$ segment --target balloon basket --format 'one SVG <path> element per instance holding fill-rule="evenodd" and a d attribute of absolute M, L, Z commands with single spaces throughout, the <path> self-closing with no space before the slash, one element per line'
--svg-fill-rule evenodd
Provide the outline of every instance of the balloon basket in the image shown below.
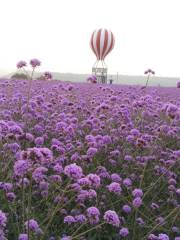
<path fill-rule="evenodd" d="M 104 62 L 100 64 L 102 65 L 101 66 L 97 66 L 99 65 L 99 62 L 96 62 L 93 67 L 92 70 L 92 75 L 95 75 L 97 79 L 97 83 L 106 84 L 107 82 L 107 68 Z"/>

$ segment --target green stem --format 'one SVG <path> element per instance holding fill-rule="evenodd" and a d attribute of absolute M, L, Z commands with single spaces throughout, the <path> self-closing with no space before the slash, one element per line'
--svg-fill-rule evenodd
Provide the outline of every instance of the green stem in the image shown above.
<path fill-rule="evenodd" d="M 145 167 L 144 165 L 142 176 L 140 181 L 139 188 L 141 189 L 142 186 L 145 173 L 148 163 L 147 161 L 145 165 Z M 133 240 L 135 237 L 136 223 L 137 213 L 137 209 L 135 209 L 134 223 L 133 226 Z"/>
<path fill-rule="evenodd" d="M 54 218 L 54 217 L 58 211 L 59 211 L 66 206 L 67 203 L 63 205 L 59 208 L 59 203 L 58 203 L 53 212 L 52 215 L 51 215 L 49 220 L 44 231 L 42 238 L 39 240 L 42 240 L 44 236 L 47 237 L 45 235 L 50 225 Z M 69 200 L 68 204 L 69 203 L 73 200 L 75 196 L 74 196 Z"/>
<path fill-rule="evenodd" d="M 24 67 L 22 68 L 25 73 L 26 74 L 28 79 L 32 78 L 31 77 L 25 68 Z"/>
<path fill-rule="evenodd" d="M 28 208 L 27 217 L 28 221 L 29 221 L 31 209 L 31 205 L 32 191 L 32 177 L 30 181 L 30 186 L 28 200 Z M 30 235 L 29 222 L 28 223 L 28 230 L 27 228 L 28 239 L 30 239 Z"/>
<path fill-rule="evenodd" d="M 44 231 L 42 238 L 39 240 L 42 240 L 45 235 L 47 231 L 49 226 L 53 220 L 53 219 L 57 212 L 61 210 L 67 203 L 63 205 L 59 208 L 59 204 L 58 202 L 52 214 L 51 215 L 49 220 Z M 67 184 L 64 190 L 64 192 L 66 191 L 69 186 L 69 185 L 71 181 L 71 179 Z M 74 196 L 68 201 L 71 202 L 74 198 L 75 196 Z M 62 199 L 64 197 L 64 193 L 62 195 Z"/>
<path fill-rule="evenodd" d="M 147 79 L 145 87 L 147 87 L 150 76 L 150 74 L 149 72 Z"/>
<path fill-rule="evenodd" d="M 27 110 L 29 113 L 29 104 L 31 96 L 31 94 L 32 82 L 35 69 L 36 68 L 33 68 L 29 81 L 28 93 L 27 100 Z M 26 120 L 26 128 L 27 126 L 27 118 Z"/>
<path fill-rule="evenodd" d="M 166 172 L 159 176 L 159 177 L 156 182 L 153 183 L 152 186 L 149 187 L 149 188 L 145 193 L 142 199 L 142 201 L 145 197 L 151 190 L 161 179 L 167 172 L 168 171 L 174 166 L 170 166 L 167 170 Z"/>
<path fill-rule="evenodd" d="M 78 233 L 79 230 L 87 224 L 87 222 L 85 222 L 85 223 L 80 225 L 72 235 L 72 237 L 77 233 Z"/>
<path fill-rule="evenodd" d="M 24 184 L 24 177 L 22 180 L 22 221 L 23 233 L 25 229 L 24 225 L 25 223 L 25 199 Z"/>
<path fill-rule="evenodd" d="M 149 231 L 145 237 L 142 239 L 147 239 L 148 236 L 153 232 L 160 226 L 161 226 L 161 223 L 160 223 L 156 225 L 150 230 L 152 231 Z M 176 208 L 172 210 L 164 220 L 166 221 L 174 212 L 178 211 L 179 212 L 180 211 L 180 207 L 176 207 Z"/>
<path fill-rule="evenodd" d="M 87 233 L 95 229 L 96 229 L 101 226 L 105 224 L 105 222 L 104 222 L 100 224 L 82 233 L 71 238 L 74 239 L 81 239 L 78 237 L 82 236 Z"/>

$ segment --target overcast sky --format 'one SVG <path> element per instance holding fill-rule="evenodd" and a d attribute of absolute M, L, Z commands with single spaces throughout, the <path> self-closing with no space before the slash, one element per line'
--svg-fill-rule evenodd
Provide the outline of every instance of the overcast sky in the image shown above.
<path fill-rule="evenodd" d="M 119 71 L 119 74 L 142 75 L 146 68 L 152 68 L 160 76 L 180 76 L 180 0 L 0 0 L 0 31 L 1 35 L 0 54 L 0 70 L 12 70 L 18 60 L 28 60 L 31 58 L 39 58 L 42 62 L 41 71 L 46 70 L 64 72 L 90 73 L 92 66 L 95 61 L 95 57 L 89 46 L 90 37 L 94 30 L 100 28 L 106 28 L 112 31 L 115 37 L 115 46 L 112 52 L 107 56 L 106 61 L 109 73 L 114 74 Z"/>

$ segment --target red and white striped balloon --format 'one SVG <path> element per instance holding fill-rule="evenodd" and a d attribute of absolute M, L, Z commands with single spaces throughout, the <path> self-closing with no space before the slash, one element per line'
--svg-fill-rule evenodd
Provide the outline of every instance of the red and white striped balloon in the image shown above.
<path fill-rule="evenodd" d="M 104 60 L 105 58 L 113 48 L 115 42 L 113 33 L 111 31 L 104 29 L 99 29 L 94 31 L 91 37 L 90 45 L 93 51 L 97 58 L 97 60 Z"/>

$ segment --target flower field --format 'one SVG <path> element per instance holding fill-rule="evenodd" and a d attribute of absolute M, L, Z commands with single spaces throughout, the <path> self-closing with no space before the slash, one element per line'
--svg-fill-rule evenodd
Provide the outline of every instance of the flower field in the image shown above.
<path fill-rule="evenodd" d="M 117 240 L 121 239 L 134 240 L 180 240 L 180 88 L 144 88 L 128 86 L 91 84 L 74 84 L 51 80 L 47 81 L 33 80 L 30 85 L 28 80 L 5 80 L 0 80 L 0 223 L 0 240 L 94 240 Z"/>

